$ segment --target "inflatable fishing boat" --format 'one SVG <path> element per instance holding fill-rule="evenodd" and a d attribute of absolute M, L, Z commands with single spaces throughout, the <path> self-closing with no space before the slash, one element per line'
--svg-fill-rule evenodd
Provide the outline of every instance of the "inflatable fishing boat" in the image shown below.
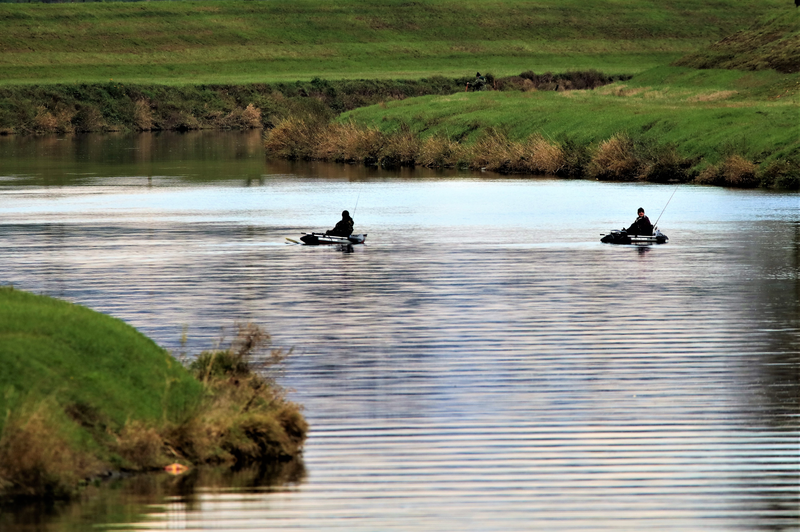
<path fill-rule="evenodd" d="M 608 234 L 602 236 L 601 243 L 632 245 L 641 245 L 664 244 L 669 241 L 668 237 L 659 230 L 655 229 L 652 235 L 629 235 L 626 230 L 613 230 Z"/>
<path fill-rule="evenodd" d="M 351 235 L 347 237 L 328 235 L 324 233 L 315 233 L 304 233 L 299 242 L 293 239 L 287 238 L 290 242 L 298 243 L 302 243 L 306 245 L 345 245 L 364 244 L 367 236 L 366 234 Z"/>

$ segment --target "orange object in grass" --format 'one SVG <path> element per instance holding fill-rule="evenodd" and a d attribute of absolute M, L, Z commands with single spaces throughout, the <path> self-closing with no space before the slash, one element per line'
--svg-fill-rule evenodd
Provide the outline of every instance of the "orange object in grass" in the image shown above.
<path fill-rule="evenodd" d="M 164 468 L 166 472 L 174 475 L 178 475 L 183 473 L 188 470 L 188 467 L 178 463 L 174 463 L 169 465 Z"/>

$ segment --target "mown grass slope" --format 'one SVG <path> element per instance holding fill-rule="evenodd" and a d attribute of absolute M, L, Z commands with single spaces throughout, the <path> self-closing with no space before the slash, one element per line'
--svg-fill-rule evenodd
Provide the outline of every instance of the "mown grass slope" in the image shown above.
<path fill-rule="evenodd" d="M 772 69 L 784 73 L 793 73 L 800 72 L 800 10 L 783 9 L 783 13 L 774 15 L 744 30 L 739 31 L 710 46 L 688 55 L 676 61 L 675 65 L 706 69 L 710 68 L 723 69 L 754 70 Z"/>
<path fill-rule="evenodd" d="M 51 397 L 66 408 L 94 405 L 108 424 L 122 426 L 130 416 L 144 421 L 177 420 L 197 405 L 203 393 L 202 386 L 168 353 L 151 340 L 120 320 L 103 315 L 81 306 L 5 287 L 0 289 L 0 343 L 3 371 L 0 375 L 0 411 L 5 411 L 28 396 Z M 6 418 L 0 417 L 1 432 Z"/>
<path fill-rule="evenodd" d="M 146 83 L 255 83 L 320 78 L 418 78 L 436 75 L 455 77 L 487 70 L 500 77 L 532 69 L 537 72 L 596 69 L 610 74 L 633 73 L 671 61 L 747 26 L 754 18 L 786 5 L 785 0 L 717 0 L 713 2 L 636 0 L 605 1 L 601 0 L 412 0 L 277 0 L 265 1 L 211 0 L 172 2 L 37 4 L 0 4 L 0 83 L 108 82 L 115 81 Z"/>

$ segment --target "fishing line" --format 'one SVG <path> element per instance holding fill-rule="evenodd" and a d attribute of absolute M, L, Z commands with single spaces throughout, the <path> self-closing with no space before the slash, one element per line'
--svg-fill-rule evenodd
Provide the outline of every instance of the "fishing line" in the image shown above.
<path fill-rule="evenodd" d="M 655 229 L 657 226 L 658 222 L 669 204 L 672 198 L 677 191 L 677 190 L 680 185 L 678 185 L 673 192 L 664 208 L 663 207 L 662 211 L 653 226 Z"/>
<path fill-rule="evenodd" d="M 353 210 L 353 214 L 352 216 L 354 219 L 356 211 L 358 203 L 358 201 L 360 197 L 361 189 L 362 191 L 363 187 L 360 187 L 359 190 L 357 197 L 357 202 L 356 200 L 355 206 Z"/>

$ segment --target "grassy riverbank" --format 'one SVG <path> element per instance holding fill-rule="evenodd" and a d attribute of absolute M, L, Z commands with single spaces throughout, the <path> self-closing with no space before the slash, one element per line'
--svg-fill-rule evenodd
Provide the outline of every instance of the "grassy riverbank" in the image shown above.
<path fill-rule="evenodd" d="M 116 470 L 148 470 L 172 463 L 241 463 L 287 459 L 298 454 L 307 428 L 297 406 L 285 400 L 279 387 L 250 370 L 248 362 L 254 348 L 268 338 L 255 327 L 245 328 L 229 350 L 204 353 L 189 370 L 149 339 L 121 321 L 63 301 L 2 287 L 0 296 L 0 396 L 0 496 L 66 497 L 85 479 Z"/>
<path fill-rule="evenodd" d="M 660 67 L 626 80 L 589 91 L 542 91 L 521 89 L 507 92 L 461 93 L 388 102 L 343 113 L 334 123 L 325 124 L 299 119 L 287 119 L 267 133 L 267 152 L 280 157 L 395 166 L 464 167 L 508 173 L 548 174 L 618 180 L 677 181 L 744 187 L 759 186 L 782 189 L 800 189 L 800 105 L 800 74 L 781 74 L 773 70 L 750 72 L 731 70 L 700 70 L 678 67 Z"/>
<path fill-rule="evenodd" d="M 439 75 L 454 78 L 481 70 L 503 77 L 528 70 L 539 72 L 594 69 L 613 74 L 631 74 L 667 63 L 748 26 L 753 19 L 788 5 L 785 0 L 720 0 L 713 2 L 633 0 L 610 2 L 599 0 L 505 0 L 496 3 L 479 0 L 336 0 L 277 0 L 265 1 L 209 0 L 170 2 L 118 2 L 50 4 L 0 4 L 0 84 L 97 83 L 115 82 L 145 84 L 250 84 L 315 79 L 417 79 Z"/>
<path fill-rule="evenodd" d="M 748 60 L 740 66 L 753 70 L 698 70 L 693 68 L 661 66 L 636 75 L 630 79 L 588 91 L 541 91 L 519 76 L 505 81 L 512 91 L 453 94 L 384 102 L 344 113 L 326 130 L 315 127 L 304 133 L 307 124 L 296 120 L 282 123 L 267 138 L 267 150 L 277 156 L 392 165 L 465 166 L 511 173 L 547 173 L 575 177 L 653 181 L 674 180 L 734 186 L 759 186 L 800 189 L 800 47 L 792 45 L 800 39 L 800 15 L 791 9 L 765 17 L 751 28 L 681 61 L 688 63 L 701 60 L 704 66 L 724 66 L 730 57 L 739 54 Z"/>

